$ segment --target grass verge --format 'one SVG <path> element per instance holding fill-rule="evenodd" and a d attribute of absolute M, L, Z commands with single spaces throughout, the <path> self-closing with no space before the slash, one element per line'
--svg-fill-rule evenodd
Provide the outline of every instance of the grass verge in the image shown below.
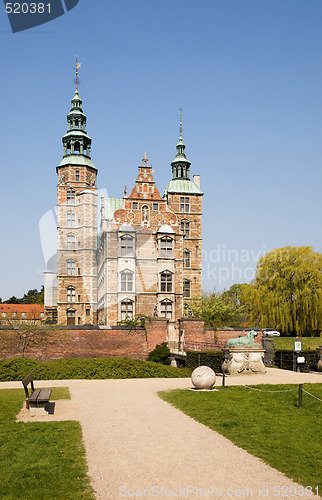
<path fill-rule="evenodd" d="M 77 422 L 40 422 L 24 423 L 15 421 L 16 416 L 20 410 L 25 397 L 23 389 L 1 389 L 0 394 L 0 459 L 1 467 L 0 498 L 7 500 L 16 500 L 20 498 L 38 500 L 46 498 L 53 498 L 61 500 L 93 500 L 94 498 L 87 473 L 87 468 L 82 438 L 81 425 Z M 69 398 L 68 388 L 53 388 L 51 400 Z"/>
<path fill-rule="evenodd" d="M 317 487 L 322 492 L 321 472 L 322 468 L 321 450 L 322 402 L 304 393 L 302 407 L 298 409 L 298 385 L 262 385 L 252 389 L 240 386 L 228 387 L 221 387 L 218 392 L 201 392 L 182 390 L 176 390 L 159 393 L 160 397 L 191 417 L 223 435 L 237 445 L 258 457 L 290 478 L 305 486 Z M 304 384 L 304 389 L 322 400 L 322 384 Z"/>
<path fill-rule="evenodd" d="M 282 349 L 293 350 L 295 337 L 274 337 L 273 340 L 275 348 L 276 349 Z M 302 350 L 310 350 L 308 349 L 314 350 L 321 345 L 322 345 L 322 338 L 320 337 L 303 337 L 301 338 L 302 342 Z"/>

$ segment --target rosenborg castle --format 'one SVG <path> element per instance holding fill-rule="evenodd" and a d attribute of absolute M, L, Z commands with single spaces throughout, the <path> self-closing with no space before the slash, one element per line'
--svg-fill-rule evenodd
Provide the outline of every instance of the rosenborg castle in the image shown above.
<path fill-rule="evenodd" d="M 58 240 L 57 257 L 57 272 L 45 271 L 45 306 L 47 315 L 61 324 L 76 325 L 116 325 L 118 321 L 141 314 L 166 318 L 173 321 L 182 318 L 191 298 L 201 296 L 202 195 L 200 188 L 200 178 L 197 174 L 190 178 L 190 163 L 186 157 L 181 128 L 175 156 L 169 168 L 169 182 L 161 195 L 155 184 L 152 169 L 145 154 L 138 169 L 136 181 L 131 191 L 124 190 L 123 198 L 104 197 L 98 200 L 97 187 L 98 170 L 91 160 L 91 140 L 86 130 L 86 117 L 82 108 L 82 102 L 77 87 L 67 119 L 67 131 L 63 138 L 63 158 L 57 169 L 58 182 L 57 223 Z M 97 208 L 99 202 L 101 207 L 99 228 L 97 221 Z"/>

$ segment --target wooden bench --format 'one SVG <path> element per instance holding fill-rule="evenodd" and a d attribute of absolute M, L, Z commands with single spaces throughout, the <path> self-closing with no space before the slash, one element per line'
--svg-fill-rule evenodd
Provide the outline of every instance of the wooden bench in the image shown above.
<path fill-rule="evenodd" d="M 26 406 L 28 410 L 31 407 L 42 407 L 44 408 L 46 404 L 48 404 L 51 394 L 51 389 L 34 389 L 33 376 L 30 372 L 22 381 L 24 388 L 26 396 Z M 31 384 L 31 394 L 29 395 L 28 385 Z"/>

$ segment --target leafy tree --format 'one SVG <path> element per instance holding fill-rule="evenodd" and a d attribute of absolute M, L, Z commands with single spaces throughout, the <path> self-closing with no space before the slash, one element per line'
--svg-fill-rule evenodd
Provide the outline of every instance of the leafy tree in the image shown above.
<path fill-rule="evenodd" d="M 194 316 L 203 319 L 205 322 L 205 327 L 210 327 L 214 329 L 220 327 L 229 326 L 229 327 L 238 326 L 243 321 L 245 308 L 226 292 L 217 292 L 209 293 L 205 292 L 201 298 L 192 300 L 191 306 Z"/>
<path fill-rule="evenodd" d="M 289 246 L 273 250 L 259 260 L 255 278 L 249 287 L 243 291 L 243 299 L 248 305 L 248 311 L 251 323 L 258 324 L 261 328 L 274 327 L 286 335 L 302 335 L 311 336 L 320 334 L 322 323 L 322 253 L 314 251 L 312 247 L 308 246 L 296 247 Z"/>
<path fill-rule="evenodd" d="M 20 299 L 15 296 L 10 297 L 7 301 L 4 301 L 4 303 L 11 304 L 43 304 L 44 302 L 44 287 L 42 286 L 40 292 L 36 289 L 32 289 L 28 291 L 28 292 L 24 294 L 23 298 Z"/>

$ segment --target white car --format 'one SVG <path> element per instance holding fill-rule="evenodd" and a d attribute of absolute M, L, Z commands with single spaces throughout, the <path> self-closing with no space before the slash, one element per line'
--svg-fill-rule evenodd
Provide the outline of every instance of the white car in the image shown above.
<path fill-rule="evenodd" d="M 267 329 L 262 329 L 262 332 L 267 336 L 274 337 L 278 337 L 280 336 L 280 332 L 277 331 L 271 328 L 265 328 Z"/>

